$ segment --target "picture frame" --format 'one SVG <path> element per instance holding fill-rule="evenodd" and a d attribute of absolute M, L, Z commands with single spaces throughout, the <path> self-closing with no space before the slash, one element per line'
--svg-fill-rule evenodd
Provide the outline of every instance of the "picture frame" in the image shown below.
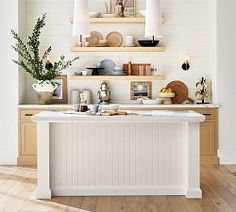
<path fill-rule="evenodd" d="M 51 99 L 51 103 L 54 104 L 67 104 L 67 75 L 61 75 L 57 77 L 54 81 L 58 86 L 55 90 Z"/>
<path fill-rule="evenodd" d="M 136 0 L 110 0 L 111 12 L 111 13 L 115 14 L 119 17 L 134 17 L 136 13 Z M 121 5 L 120 7 L 119 3 L 123 3 L 124 7 L 123 16 L 122 14 Z"/>
<path fill-rule="evenodd" d="M 137 100 L 139 98 L 146 97 L 151 99 L 152 97 L 152 82 L 146 81 L 147 82 L 143 81 L 134 81 L 136 82 L 131 82 L 130 85 L 130 99 L 133 100 Z"/>

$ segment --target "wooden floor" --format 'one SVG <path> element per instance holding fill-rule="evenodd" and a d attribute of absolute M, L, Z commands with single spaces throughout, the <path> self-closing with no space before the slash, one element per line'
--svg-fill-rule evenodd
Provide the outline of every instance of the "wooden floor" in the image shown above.
<path fill-rule="evenodd" d="M 182 196 L 130 196 L 108 197 L 55 197 L 50 201 L 39 201 L 34 198 L 34 192 L 36 185 L 36 170 L 32 168 L 18 167 L 0 167 L 0 211 L 12 212 L 17 211 L 30 211 L 35 212 L 48 211 L 69 211 L 92 212 L 165 212 L 169 211 L 178 212 L 207 212 L 216 211 L 223 212 L 236 211 L 236 165 L 234 166 L 207 166 L 201 167 L 201 187 L 203 191 L 203 199 L 199 200 L 195 199 L 189 200 Z"/>

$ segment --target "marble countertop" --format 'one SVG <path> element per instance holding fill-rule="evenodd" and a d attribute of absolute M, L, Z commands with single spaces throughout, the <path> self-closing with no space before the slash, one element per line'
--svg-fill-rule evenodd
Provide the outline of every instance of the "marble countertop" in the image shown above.
<path fill-rule="evenodd" d="M 120 109 L 123 110 L 150 110 L 159 109 L 184 108 L 188 109 L 195 108 L 219 108 L 219 105 L 215 104 L 203 104 L 205 105 L 197 104 L 182 104 L 162 105 L 154 105 L 126 104 L 110 104 L 112 105 L 107 105 L 104 107 L 108 107 L 114 105 L 119 105 Z M 68 104 L 54 104 L 48 105 L 28 104 L 23 104 L 18 106 L 19 109 L 29 109 L 48 110 L 65 110 L 72 109 L 72 105 Z"/>
<path fill-rule="evenodd" d="M 173 111 L 159 110 L 151 111 L 153 110 L 148 110 L 146 111 L 135 111 L 136 115 L 108 116 L 90 116 L 84 115 L 64 114 L 63 112 L 57 111 L 45 111 L 38 114 L 32 117 L 32 120 L 38 122 L 53 122 L 51 123 L 58 122 L 104 122 L 102 121 L 109 122 L 114 122 L 112 121 L 119 122 L 151 122 L 155 121 L 160 122 L 183 122 L 181 121 L 188 122 L 202 122 L 205 120 L 205 116 L 202 115 L 198 113 L 191 111 Z"/>
<path fill-rule="evenodd" d="M 60 110 L 71 109 L 72 107 L 72 105 L 68 104 L 53 104 L 47 105 L 31 104 L 20 104 L 22 105 L 18 105 L 18 109 L 29 109 L 44 110 Z"/>

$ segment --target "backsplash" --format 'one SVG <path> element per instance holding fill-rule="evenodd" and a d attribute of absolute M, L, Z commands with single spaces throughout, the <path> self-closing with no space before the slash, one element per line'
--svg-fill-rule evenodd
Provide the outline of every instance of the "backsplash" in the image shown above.
<path fill-rule="evenodd" d="M 79 62 L 75 63 L 71 69 L 66 72 L 70 76 L 76 71 L 81 68 L 87 67 L 104 59 L 111 59 L 115 61 L 117 65 L 122 65 L 130 60 L 134 63 L 149 63 L 159 66 L 162 74 L 167 78 L 163 81 L 152 81 L 153 88 L 152 92 L 155 99 L 158 95 L 158 91 L 161 87 L 165 87 L 170 81 L 178 79 L 186 83 L 189 89 L 189 97 L 194 98 L 195 88 L 195 83 L 203 76 L 211 80 L 213 76 L 209 63 L 210 38 L 209 37 L 210 24 L 209 19 L 209 0 L 161 0 L 161 11 L 165 18 L 165 22 L 162 26 L 162 32 L 163 38 L 160 44 L 166 47 L 166 51 L 162 53 L 98 53 L 71 53 L 69 49 L 74 45 L 76 40 L 72 36 L 72 26 L 69 21 L 73 13 L 73 0 L 26 0 L 26 25 L 27 33 L 30 33 L 37 18 L 47 11 L 47 23 L 42 35 L 41 40 L 44 49 L 51 44 L 53 50 L 51 57 L 56 60 L 62 53 L 69 58 L 79 55 L 80 59 Z M 91 24 L 91 31 L 98 31 L 102 33 L 104 37 L 111 31 L 118 31 L 124 35 L 133 35 L 137 38 L 142 38 L 144 34 L 144 24 Z M 113 102 L 126 103 L 130 101 L 130 81 L 112 81 L 108 83 L 112 91 Z M 68 75 L 68 93 L 72 88 L 87 89 L 93 90 L 93 100 L 97 101 L 96 94 L 102 81 L 71 81 Z M 28 76 L 26 82 L 25 103 L 36 103 L 36 97 L 32 89 L 32 80 Z M 89 0 L 90 11 L 105 11 L 104 0 Z M 185 73 L 181 68 L 185 54 L 190 55 L 190 61 L 191 69 Z M 136 0 L 136 9 L 137 13 L 141 9 L 145 9 L 145 0 Z"/>

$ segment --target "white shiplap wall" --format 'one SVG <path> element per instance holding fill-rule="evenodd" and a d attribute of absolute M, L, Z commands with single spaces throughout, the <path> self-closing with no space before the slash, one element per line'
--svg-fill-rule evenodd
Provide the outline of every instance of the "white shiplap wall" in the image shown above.
<path fill-rule="evenodd" d="M 162 53 L 70 53 L 69 47 L 73 45 L 75 40 L 72 37 L 72 27 L 68 20 L 73 15 L 73 0 L 26 0 L 26 15 L 27 33 L 30 33 L 37 17 L 41 16 L 42 13 L 47 12 L 47 24 L 43 32 L 41 40 L 43 48 L 51 45 L 53 49 L 52 56 L 55 60 L 62 54 L 70 58 L 79 55 L 80 59 L 67 73 L 71 74 L 78 69 L 91 65 L 104 59 L 110 58 L 120 65 L 129 61 L 149 63 L 160 66 L 163 74 L 166 75 L 166 80 L 153 82 L 153 97 L 157 97 L 158 89 L 165 86 L 171 80 L 179 79 L 183 81 L 188 85 L 191 97 L 194 98 L 195 87 L 195 83 L 202 75 L 211 80 L 213 74 L 209 66 L 210 35 L 209 4 L 210 0 L 161 0 L 161 10 L 165 17 L 166 22 L 162 27 L 162 33 L 163 35 L 162 44 L 166 46 L 166 52 Z M 144 24 L 108 24 L 104 25 L 96 24 L 91 24 L 91 30 L 99 31 L 105 36 L 110 32 L 115 30 L 120 32 L 124 35 L 134 35 L 138 38 L 142 37 L 144 33 Z M 129 101 L 129 81 L 116 82 L 108 82 L 113 92 L 113 101 L 118 102 L 125 102 Z M 96 94 L 101 82 L 97 81 L 68 81 L 69 90 L 73 88 L 83 89 L 87 88 L 95 92 L 94 100 L 96 100 Z M 26 98 L 27 103 L 34 103 L 36 98 L 31 88 L 32 80 L 27 77 L 26 86 Z M 104 0 L 89 0 L 90 11 L 104 11 Z M 181 70 L 182 59 L 186 53 L 191 57 L 191 69 L 187 73 Z M 145 0 L 137 0 L 136 10 L 145 9 Z"/>

